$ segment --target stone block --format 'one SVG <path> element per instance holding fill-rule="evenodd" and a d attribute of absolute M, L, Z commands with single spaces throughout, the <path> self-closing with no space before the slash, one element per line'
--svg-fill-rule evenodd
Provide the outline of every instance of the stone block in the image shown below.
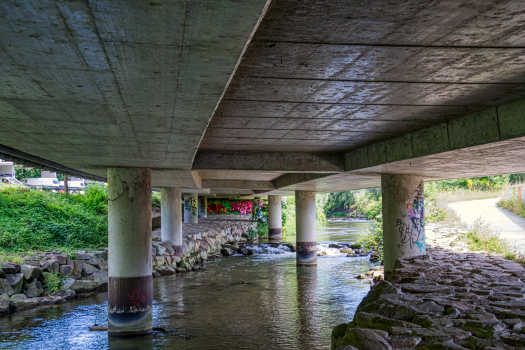
<path fill-rule="evenodd" d="M 95 267 L 85 262 L 82 265 L 82 276 L 88 276 L 92 274 L 96 271 L 98 271 L 99 270 Z"/>
<path fill-rule="evenodd" d="M 74 294 L 89 292 L 93 289 L 94 289 L 94 284 L 95 286 L 97 285 L 93 282 L 95 281 L 85 280 L 76 280 L 72 278 L 69 278 L 64 281 L 63 285 L 64 289 L 68 289 L 72 290 L 76 293 Z"/>
<path fill-rule="evenodd" d="M 90 260 L 94 258 L 95 257 L 91 254 L 83 252 L 76 252 L 76 259 L 79 260 Z"/>
<path fill-rule="evenodd" d="M 38 300 L 35 299 L 37 298 L 27 298 L 25 294 L 15 294 L 11 296 L 11 306 L 16 310 L 22 310 L 27 309 L 34 308 L 38 306 Z"/>
<path fill-rule="evenodd" d="M 42 283 L 35 278 L 32 278 L 29 280 L 24 281 L 23 292 L 28 298 L 34 298 L 39 296 L 43 294 L 44 290 L 42 286 Z"/>
<path fill-rule="evenodd" d="M 21 272 L 23 273 L 24 277 L 24 279 L 28 280 L 34 278 L 38 278 L 40 275 L 42 271 L 43 270 L 39 267 L 34 266 L 30 265 L 22 265 L 21 268 Z"/>
<path fill-rule="evenodd" d="M 20 272 L 21 268 L 21 266 L 17 264 L 11 263 L 6 263 L 2 265 L 2 270 L 6 275 L 9 274 L 16 274 Z"/>
<path fill-rule="evenodd" d="M 10 296 L 14 294 L 15 294 L 12 287 L 11 286 L 7 280 L 8 279 L 0 279 L 0 295 L 5 295 Z"/>
<path fill-rule="evenodd" d="M 68 265 L 72 266 L 73 268 L 70 274 L 71 277 L 77 279 L 78 279 L 82 276 L 83 262 L 82 260 L 70 260 L 68 263 Z"/>
<path fill-rule="evenodd" d="M 12 288 L 14 292 L 14 294 L 20 294 L 22 291 L 24 279 L 23 278 L 23 274 L 21 273 L 18 273 L 14 274 L 6 274 L 6 278 Z"/>
<path fill-rule="evenodd" d="M 60 255 L 56 255 L 54 258 L 58 261 L 59 265 L 63 265 L 67 264 L 68 261 L 70 257 L 70 255 L 58 254 Z"/>
<path fill-rule="evenodd" d="M 61 265 L 59 271 L 62 276 L 69 276 L 73 270 L 73 266 L 69 265 Z"/>
<path fill-rule="evenodd" d="M 51 272 L 56 273 L 60 271 L 60 265 L 58 261 L 56 260 L 45 260 L 47 261 L 42 261 L 40 262 L 40 266 L 44 272 Z"/>
<path fill-rule="evenodd" d="M 9 314 L 11 311 L 11 306 L 10 308 L 11 302 L 11 298 L 6 294 L 0 294 L 0 315 L 2 315 Z"/>
<path fill-rule="evenodd" d="M 91 265 L 100 270 L 107 270 L 107 261 L 104 259 L 96 257 L 97 258 L 90 259 L 90 260 L 86 262 Z"/>

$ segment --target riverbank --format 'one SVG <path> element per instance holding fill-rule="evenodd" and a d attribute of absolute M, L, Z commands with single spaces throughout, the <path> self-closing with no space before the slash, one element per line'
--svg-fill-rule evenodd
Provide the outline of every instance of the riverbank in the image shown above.
<path fill-rule="evenodd" d="M 343 345 L 350 345 L 362 350 L 415 348 L 420 349 L 512 349 L 525 346 L 525 336 L 522 332 L 525 327 L 525 281 L 525 270 L 523 265 L 495 255 L 453 252 L 442 248 L 429 248 L 426 255 L 407 259 L 399 259 L 394 273 L 385 281 L 377 282 L 359 305 L 352 322 L 334 327 L 332 335 L 332 349 L 352 349 Z"/>
<path fill-rule="evenodd" d="M 57 251 L 40 252 L 21 258 L 20 264 L 8 261 L 0 262 L 0 315 L 5 315 L 13 312 L 37 307 L 41 305 L 61 304 L 73 299 L 92 296 L 94 293 L 107 290 L 108 277 L 107 266 L 107 249 L 92 252 L 76 251 L 67 254 Z M 177 254 L 170 242 L 160 242 L 160 229 L 153 231 L 152 248 L 152 277 L 171 275 L 177 273 L 185 273 L 202 269 L 205 261 L 223 255 L 233 255 L 239 244 L 248 242 L 247 236 L 255 227 L 256 223 L 240 216 L 239 217 L 202 219 L 200 224 L 184 224 L 182 254 Z"/>

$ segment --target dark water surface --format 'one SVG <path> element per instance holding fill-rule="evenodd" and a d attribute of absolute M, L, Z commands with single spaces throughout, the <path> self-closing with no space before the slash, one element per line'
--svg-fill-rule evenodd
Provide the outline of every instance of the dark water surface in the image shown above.
<path fill-rule="evenodd" d="M 366 272 L 371 265 L 366 258 L 347 258 L 337 250 L 328 248 L 328 242 L 354 242 L 368 223 L 362 222 L 331 222 L 318 232 L 319 249 L 327 251 L 328 255 L 318 259 L 318 266 L 297 268 L 295 264 L 295 255 L 286 248 L 260 249 L 268 252 L 251 258 L 242 256 L 220 259 L 206 264 L 206 270 L 154 279 L 154 326 L 169 329 L 172 333 L 156 332 L 149 337 L 118 339 L 108 338 L 107 332 L 90 332 L 87 327 L 94 324 L 106 325 L 107 309 L 107 293 L 101 293 L 94 297 L 74 301 L 67 304 L 32 310 L 28 310 L 0 317 L 0 349 L 292 349 L 329 349 L 331 329 L 336 325 L 351 320 L 357 306 L 370 288 L 370 284 L 363 284 L 353 278 L 357 274 Z"/>

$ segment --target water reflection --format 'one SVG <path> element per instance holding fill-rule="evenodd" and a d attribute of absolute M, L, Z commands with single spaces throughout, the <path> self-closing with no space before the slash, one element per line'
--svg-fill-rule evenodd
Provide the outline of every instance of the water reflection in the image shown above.
<path fill-rule="evenodd" d="M 108 339 L 106 332 L 89 332 L 88 327 L 96 322 L 101 325 L 107 317 L 107 296 L 101 293 L 96 297 L 78 300 L 71 303 L 37 310 L 27 310 L 0 318 L 0 349 L 222 349 L 329 349 L 331 328 L 351 319 L 359 302 L 369 290 L 369 286 L 356 281 L 353 277 L 368 270 L 371 265 L 366 258 L 348 258 L 341 254 L 334 254 L 318 259 L 317 267 L 296 267 L 294 254 L 289 251 L 281 254 L 266 254 L 253 257 L 234 257 L 207 263 L 207 270 L 154 279 L 154 327 L 165 327 L 169 332 L 156 331 L 153 335 L 143 338 Z M 340 236 L 340 228 L 332 228 L 330 234 Z"/>

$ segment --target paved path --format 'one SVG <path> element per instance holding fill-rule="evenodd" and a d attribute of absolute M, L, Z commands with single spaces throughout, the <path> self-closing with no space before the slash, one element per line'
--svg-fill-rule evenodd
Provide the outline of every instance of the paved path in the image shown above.
<path fill-rule="evenodd" d="M 449 205 L 466 225 L 471 228 L 475 220 L 482 216 L 485 222 L 490 224 L 493 230 L 500 232 L 500 237 L 504 238 L 516 246 L 516 248 L 522 252 L 525 252 L 525 218 L 516 215 L 500 208 L 496 206 L 499 198 L 492 198 L 490 199 L 476 200 L 452 203 Z"/>

